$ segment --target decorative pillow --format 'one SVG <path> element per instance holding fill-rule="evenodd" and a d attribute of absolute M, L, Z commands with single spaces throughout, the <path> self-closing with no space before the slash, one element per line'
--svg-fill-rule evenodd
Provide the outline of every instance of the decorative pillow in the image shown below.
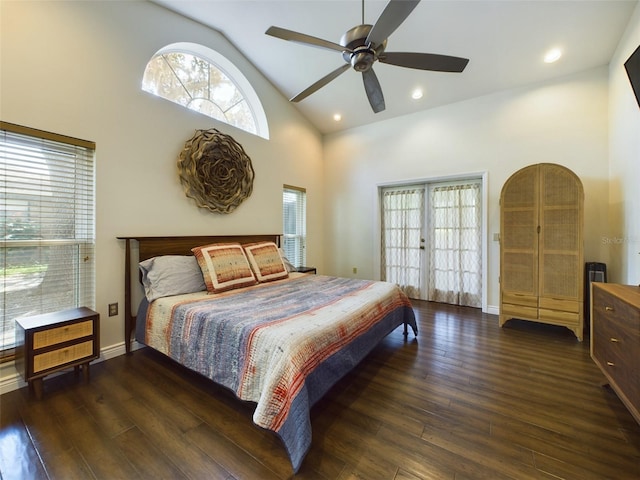
<path fill-rule="evenodd" d="M 199 265 L 203 275 L 207 290 L 212 293 L 217 293 L 233 289 L 254 285 L 257 283 L 241 245 L 236 243 L 232 244 L 227 244 L 219 243 L 193 248 L 192 250 Z"/>
<path fill-rule="evenodd" d="M 272 242 L 262 242 L 243 246 L 252 269 L 258 282 L 266 282 L 284 278 L 287 278 L 289 273 L 284 263 L 277 246 Z"/>
<path fill-rule="evenodd" d="M 139 263 L 139 267 L 142 274 L 142 281 L 146 296 L 149 302 L 161 297 L 203 291 L 207 290 L 203 277 L 202 272 L 194 256 L 167 255 L 151 258 Z"/>

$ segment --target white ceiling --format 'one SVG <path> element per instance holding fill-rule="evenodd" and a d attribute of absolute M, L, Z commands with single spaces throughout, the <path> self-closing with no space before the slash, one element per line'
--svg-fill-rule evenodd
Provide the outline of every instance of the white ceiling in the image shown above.
<path fill-rule="evenodd" d="M 470 62 L 463 73 L 446 73 L 423 71 L 376 63 L 374 67 L 385 96 L 386 110 L 375 115 L 372 111 L 365 94 L 360 74 L 351 69 L 315 93 L 295 105 L 322 133 L 329 133 L 487 94 L 567 75 L 608 64 L 639 0 L 422 0 L 408 18 L 388 39 L 387 52 L 401 51 L 435 53 L 469 58 Z M 340 52 L 316 48 L 267 36 L 264 32 L 272 25 L 303 33 L 338 43 L 343 33 L 362 22 L 362 2 L 357 0 L 151 0 L 156 3 L 220 31 L 289 99 L 344 63 Z M 387 0 L 365 0 L 365 22 L 373 25 L 387 4 Z M 551 47 L 562 48 L 563 55 L 557 63 L 547 64 L 541 60 Z M 420 86 L 425 92 L 423 98 L 417 101 L 411 99 L 411 91 Z M 332 120 L 335 113 L 343 115 L 340 123 Z"/>

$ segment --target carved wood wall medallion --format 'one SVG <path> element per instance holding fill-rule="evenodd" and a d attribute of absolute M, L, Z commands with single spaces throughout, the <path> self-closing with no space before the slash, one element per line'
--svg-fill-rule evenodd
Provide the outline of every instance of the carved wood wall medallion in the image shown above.
<path fill-rule="evenodd" d="M 251 161 L 240 144 L 230 136 L 215 129 L 197 130 L 192 138 L 188 140 L 179 156 L 178 167 L 180 180 L 187 197 L 193 198 L 198 206 L 219 213 L 230 213 L 252 194 L 254 172 Z"/>

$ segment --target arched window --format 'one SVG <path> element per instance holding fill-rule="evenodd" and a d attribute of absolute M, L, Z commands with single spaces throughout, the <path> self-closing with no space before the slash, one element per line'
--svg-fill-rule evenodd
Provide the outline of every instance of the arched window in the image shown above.
<path fill-rule="evenodd" d="M 268 128 L 265 114 L 256 92 L 238 68 L 220 54 L 201 45 L 188 43 L 178 43 L 164 47 L 153 56 L 146 66 L 142 83 L 143 90 L 208 116 L 264 138 L 268 138 Z"/>

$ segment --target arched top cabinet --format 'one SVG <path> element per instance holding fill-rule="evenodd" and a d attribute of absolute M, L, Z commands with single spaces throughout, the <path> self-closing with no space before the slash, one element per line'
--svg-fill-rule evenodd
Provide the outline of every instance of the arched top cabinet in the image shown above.
<path fill-rule="evenodd" d="M 526 167 L 514 173 L 503 185 L 500 200 L 501 223 L 500 244 L 500 326 L 510 319 L 514 318 L 564 326 L 572 330 L 578 339 L 583 340 L 583 287 L 584 265 L 583 257 L 584 203 L 584 193 L 582 183 L 575 173 L 563 166 L 549 163 L 542 163 Z"/>

